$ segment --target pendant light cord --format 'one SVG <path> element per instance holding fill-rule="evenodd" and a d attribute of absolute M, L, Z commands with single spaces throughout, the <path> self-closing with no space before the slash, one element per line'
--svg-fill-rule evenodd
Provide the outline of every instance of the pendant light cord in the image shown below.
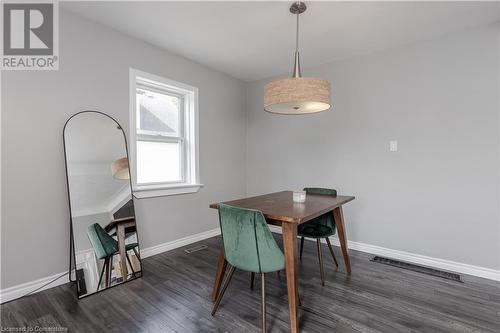
<path fill-rule="evenodd" d="M 299 53 L 299 18 L 300 12 L 301 11 L 297 10 L 296 15 L 296 45 L 295 54 L 294 67 L 292 77 L 296 78 L 300 78 L 301 76 Z"/>
<path fill-rule="evenodd" d="M 301 14 L 297 13 L 296 16 L 296 50 L 294 51 L 298 52 L 299 50 L 299 15 Z"/>

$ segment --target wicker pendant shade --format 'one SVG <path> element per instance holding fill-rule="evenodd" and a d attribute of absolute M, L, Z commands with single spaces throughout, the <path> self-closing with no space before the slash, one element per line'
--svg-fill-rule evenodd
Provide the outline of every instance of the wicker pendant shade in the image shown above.
<path fill-rule="evenodd" d="M 314 113 L 328 110 L 331 106 L 330 85 L 328 81 L 317 78 L 309 77 L 301 77 L 299 53 L 299 15 L 305 11 L 307 7 L 303 2 L 295 2 L 290 8 L 290 12 L 296 15 L 297 20 L 296 33 L 296 44 L 294 68 L 292 77 L 284 79 L 273 81 L 265 86 L 264 91 L 264 110 L 273 113 L 294 115 Z"/>
<path fill-rule="evenodd" d="M 324 111 L 330 109 L 330 84 L 328 81 L 316 78 L 306 77 L 298 77 L 296 78 L 288 78 L 271 82 L 265 86 L 264 105 L 265 110 L 272 113 L 285 114 L 304 114 Z"/>

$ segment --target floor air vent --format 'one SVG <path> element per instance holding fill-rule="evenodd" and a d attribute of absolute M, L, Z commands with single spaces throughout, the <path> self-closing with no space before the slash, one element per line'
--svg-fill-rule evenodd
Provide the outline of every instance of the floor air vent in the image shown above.
<path fill-rule="evenodd" d="M 184 251 L 189 254 L 195 252 L 208 248 L 207 247 L 206 245 L 198 245 L 200 246 L 196 246 L 185 250 Z"/>
<path fill-rule="evenodd" d="M 371 259 L 371 261 L 393 266 L 414 271 L 417 272 L 442 278 L 459 282 L 463 282 L 460 275 L 458 274 L 444 271 L 423 266 L 418 265 L 396 260 L 391 259 L 383 257 L 376 256 Z"/>

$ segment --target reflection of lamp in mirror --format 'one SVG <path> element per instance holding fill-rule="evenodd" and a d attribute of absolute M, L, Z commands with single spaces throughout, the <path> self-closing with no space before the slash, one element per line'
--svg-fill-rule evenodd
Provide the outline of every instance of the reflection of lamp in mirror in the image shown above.
<path fill-rule="evenodd" d="M 111 165 L 112 176 L 116 179 L 123 180 L 128 180 L 130 179 L 129 170 L 128 158 L 127 157 L 123 157 L 113 162 Z"/>

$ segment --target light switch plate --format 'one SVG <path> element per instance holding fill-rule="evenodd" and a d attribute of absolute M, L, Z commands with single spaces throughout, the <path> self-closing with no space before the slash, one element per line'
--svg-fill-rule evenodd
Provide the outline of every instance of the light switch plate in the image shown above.
<path fill-rule="evenodd" d="M 391 152 L 397 152 L 398 150 L 398 141 L 396 140 L 391 140 L 389 143 L 389 147 Z"/>

